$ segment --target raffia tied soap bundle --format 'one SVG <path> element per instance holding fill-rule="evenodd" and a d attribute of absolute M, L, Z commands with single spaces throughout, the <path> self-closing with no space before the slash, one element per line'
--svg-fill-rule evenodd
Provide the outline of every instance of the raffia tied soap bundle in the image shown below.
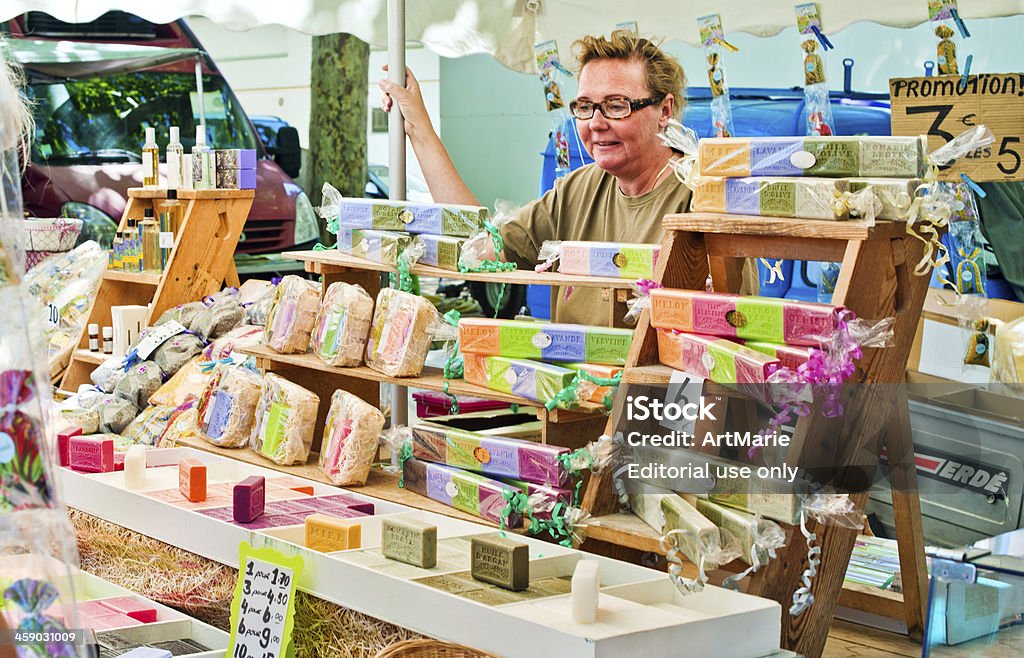
<path fill-rule="evenodd" d="M 926 142 L 924 137 L 901 137 L 860 136 L 856 137 L 768 137 L 746 138 L 707 138 L 699 141 L 698 175 L 732 178 L 754 176 L 809 176 L 835 178 L 858 177 L 914 178 L 923 176 L 925 171 Z"/>
<path fill-rule="evenodd" d="M 259 401 L 255 415 L 255 422 L 250 440 L 250 446 L 256 452 L 281 465 L 305 463 L 311 449 L 319 399 L 317 395 L 273 373 L 267 373 L 264 377 Z"/>
<path fill-rule="evenodd" d="M 200 396 L 196 411 L 197 422 L 203 438 L 215 445 L 222 447 L 242 447 L 248 442 L 251 435 L 256 410 L 260 399 L 262 384 L 260 376 L 246 368 L 222 365 L 217 367 L 212 377 Z"/>
<path fill-rule="evenodd" d="M 364 485 L 378 444 L 378 438 L 386 420 L 381 412 L 358 397 L 345 391 L 339 390 L 333 394 L 330 408 L 325 425 L 319 460 L 319 469 L 335 484 L 341 486 Z"/>
<path fill-rule="evenodd" d="M 459 321 L 459 340 L 461 352 L 468 353 L 557 362 L 581 362 L 609 365 L 624 365 L 633 336 L 633 330 L 569 324 L 478 318 L 464 318 Z"/>
<path fill-rule="evenodd" d="M 273 305 L 267 320 L 264 334 L 266 343 L 275 350 L 282 353 L 305 353 L 308 347 L 310 336 L 320 305 L 320 293 L 317 286 L 299 276 L 289 275 L 284 277 L 278 285 Z"/>
<path fill-rule="evenodd" d="M 423 368 L 430 345 L 431 339 L 427 330 L 439 320 L 438 313 L 432 304 L 422 297 L 390 288 L 383 288 L 378 295 L 366 349 L 366 365 L 373 369 L 393 377 L 418 376 Z"/>
<path fill-rule="evenodd" d="M 357 366 L 361 364 L 373 314 L 374 301 L 361 286 L 336 281 L 327 288 L 313 327 L 310 338 L 310 349 L 329 366 Z"/>
<path fill-rule="evenodd" d="M 436 204 L 357 198 L 341 198 L 338 204 L 338 225 L 340 229 L 368 229 L 464 237 L 468 237 L 481 226 L 489 214 L 486 208 L 474 206 Z"/>

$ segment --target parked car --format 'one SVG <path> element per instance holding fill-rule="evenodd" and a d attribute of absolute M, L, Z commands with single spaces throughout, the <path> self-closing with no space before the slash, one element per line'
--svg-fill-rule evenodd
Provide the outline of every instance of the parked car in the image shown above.
<path fill-rule="evenodd" d="M 125 207 L 127 188 L 142 185 L 141 149 L 146 127 L 155 127 L 161 149 L 166 145 L 170 126 L 177 125 L 186 153 L 193 145 L 200 114 L 194 61 L 183 60 L 129 73 L 74 75 L 29 73 L 28 94 L 33 101 L 36 124 L 33 146 L 23 179 L 24 207 L 29 214 L 42 217 L 73 216 L 86 221 L 86 235 L 108 240 Z M 296 129 L 284 126 L 276 133 L 274 149 L 265 148 L 226 80 L 208 54 L 202 53 L 203 100 L 207 142 L 214 148 L 248 148 L 258 150 L 256 196 L 237 251 L 256 255 L 311 246 L 319 237 L 319 221 L 305 193 L 290 177 L 298 175 L 301 155 Z M 31 39 L 53 44 L 52 67 L 74 59 L 61 56 L 76 49 L 85 57 L 103 56 L 106 44 L 125 44 L 202 50 L 202 46 L 183 21 L 157 25 L 128 13 L 113 11 L 89 23 L 69 24 L 41 12 L 28 12 L 0 26 L 12 39 Z"/>

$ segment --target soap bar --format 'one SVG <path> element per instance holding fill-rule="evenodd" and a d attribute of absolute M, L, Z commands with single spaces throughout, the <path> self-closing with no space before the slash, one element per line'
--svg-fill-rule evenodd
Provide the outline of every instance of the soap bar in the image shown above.
<path fill-rule="evenodd" d="M 93 434 L 99 432 L 99 413 L 94 409 L 82 409 L 65 409 L 60 412 L 61 418 L 70 425 L 69 429 L 75 427 L 80 427 L 82 430 L 82 434 Z"/>
<path fill-rule="evenodd" d="M 577 623 L 593 623 L 596 619 L 599 603 L 600 577 L 598 560 L 582 559 L 577 562 L 571 581 L 571 597 L 573 621 Z"/>
<path fill-rule="evenodd" d="M 816 348 L 792 346 L 755 341 L 746 341 L 743 346 L 766 354 L 779 360 L 781 366 L 794 371 L 809 360 L 811 356 L 811 351 Z"/>
<path fill-rule="evenodd" d="M 172 658 L 172 653 L 166 649 L 162 649 L 145 646 L 137 647 L 125 653 L 119 654 L 120 658 Z"/>
<path fill-rule="evenodd" d="M 718 527 L 725 531 L 739 542 L 741 554 L 738 558 L 748 564 L 751 564 L 751 554 L 754 547 L 754 531 L 757 521 L 754 515 L 746 512 L 730 508 L 705 499 L 697 499 L 697 510 Z M 762 550 L 758 549 L 759 558 L 762 564 L 767 561 L 768 556 Z M 762 519 L 760 523 L 772 523 Z"/>
<path fill-rule="evenodd" d="M 760 478 L 730 478 L 718 477 L 708 497 L 711 501 L 784 523 L 794 525 L 799 523 L 801 507 L 801 498 L 793 493 L 795 485 L 786 481 Z"/>
<path fill-rule="evenodd" d="M 337 390 L 333 395 L 324 430 L 319 459 L 320 470 L 337 486 L 360 486 L 365 484 L 378 444 L 378 440 L 386 420 L 380 410 L 347 391 Z"/>
<path fill-rule="evenodd" d="M 502 476 L 543 484 L 562 485 L 568 480 L 568 474 L 559 458 L 569 452 L 568 448 L 517 439 L 479 434 L 454 428 L 424 424 L 418 424 L 412 428 L 412 442 L 413 456 L 419 459 L 482 473 L 491 476 Z"/>
<path fill-rule="evenodd" d="M 225 189 L 252 190 L 256 189 L 257 183 L 257 172 L 253 169 L 217 169 L 215 177 L 215 185 L 216 189 Z"/>
<path fill-rule="evenodd" d="M 130 596 L 125 596 L 99 600 L 100 605 L 105 607 L 116 613 L 123 614 L 143 623 L 155 623 L 157 620 L 157 612 L 156 608 L 143 601 Z"/>
<path fill-rule="evenodd" d="M 529 548 L 527 544 L 497 535 L 471 537 L 471 572 L 473 578 L 514 591 L 521 591 L 529 588 Z"/>
<path fill-rule="evenodd" d="M 265 512 L 265 478 L 261 476 L 250 476 L 233 487 L 233 520 L 240 523 L 251 523 Z"/>
<path fill-rule="evenodd" d="M 313 496 L 315 492 L 313 486 L 299 486 L 295 487 L 291 487 L 290 490 L 305 494 L 309 496 Z"/>
<path fill-rule="evenodd" d="M 281 353 L 303 353 L 307 351 L 311 333 L 320 305 L 320 289 L 311 282 L 295 275 L 286 275 L 278 285 L 273 303 L 264 330 L 264 339 L 268 346 Z"/>
<path fill-rule="evenodd" d="M 468 237 L 482 226 L 489 214 L 486 208 L 475 206 L 444 204 L 429 204 L 413 202 L 357 198 L 341 198 L 338 204 L 339 228 L 371 229 Z"/>
<path fill-rule="evenodd" d="M 111 612 L 109 615 L 101 615 L 88 618 L 86 626 L 96 631 L 133 627 L 142 625 L 142 623 L 126 615 Z"/>
<path fill-rule="evenodd" d="M 201 502 L 206 500 L 207 494 L 207 465 L 195 458 L 188 458 L 179 461 L 179 489 L 182 495 L 191 502 Z"/>
<path fill-rule="evenodd" d="M 875 196 L 881 203 L 882 210 L 876 214 L 876 219 L 900 221 L 906 221 L 907 213 L 917 194 L 917 190 L 924 182 L 919 178 L 848 178 L 850 192 L 856 192 L 870 186 Z"/>
<path fill-rule="evenodd" d="M 451 507 L 498 524 L 503 521 L 503 513 L 507 511 L 505 526 L 512 528 L 520 527 L 522 520 L 520 514 L 509 506 L 506 496 L 519 492 L 514 486 L 470 472 L 440 464 L 427 463 L 410 457 L 403 464 L 405 490 L 425 496 Z"/>
<path fill-rule="evenodd" d="M 259 402 L 256 409 L 250 444 L 254 451 L 281 465 L 288 465 L 307 462 L 311 448 L 319 404 L 319 398 L 316 394 L 273 373 L 268 372 L 264 376 Z"/>
<path fill-rule="evenodd" d="M 59 465 L 63 467 L 70 467 L 70 441 L 72 437 L 84 435 L 81 427 L 74 427 L 70 427 L 57 433 Z"/>
<path fill-rule="evenodd" d="M 552 399 L 563 389 L 571 384 L 576 375 L 575 371 L 555 365 L 523 359 L 517 359 L 468 353 L 464 353 L 464 381 L 497 391 L 517 395 L 531 400 L 545 402 Z"/>
<path fill-rule="evenodd" d="M 305 544 L 307 548 L 322 552 L 332 552 L 359 548 L 361 544 L 361 526 L 358 521 L 351 519 L 345 519 L 321 513 L 315 513 L 305 517 Z"/>
<path fill-rule="evenodd" d="M 373 315 L 374 301 L 361 286 L 336 281 L 327 288 L 320 306 L 310 338 L 310 349 L 322 360 L 330 366 L 360 366 L 363 361 L 363 354 L 369 333 Z"/>
<path fill-rule="evenodd" d="M 459 345 L 463 353 L 470 353 L 557 362 L 581 362 L 624 366 L 633 336 L 633 330 L 582 325 L 481 318 L 462 318 L 459 322 Z"/>
<path fill-rule="evenodd" d="M 849 184 L 843 179 L 780 177 L 758 177 L 730 178 L 700 177 L 697 181 L 693 196 L 691 211 L 791 218 L 827 220 L 844 220 L 850 218 L 850 211 L 843 206 L 839 206 L 840 212 L 836 213 L 832 204 L 833 200 L 848 190 Z"/>
<path fill-rule="evenodd" d="M 700 140 L 697 169 L 701 176 L 741 177 L 754 176 L 814 176 L 835 178 L 856 176 L 875 177 L 919 177 L 924 174 L 927 149 L 924 137 L 857 136 L 853 137 L 767 137 L 745 138 L 706 138 Z"/>
<path fill-rule="evenodd" d="M 125 485 L 126 489 L 137 489 L 141 488 L 145 485 L 147 461 L 146 450 L 145 446 L 139 445 L 132 445 L 124 455 L 123 462 Z"/>
<path fill-rule="evenodd" d="M 565 363 L 564 367 L 577 371 L 585 372 L 593 377 L 601 379 L 612 379 L 622 371 L 623 367 L 597 364 L 579 363 Z M 589 392 L 589 395 L 583 395 L 584 399 L 600 404 L 604 403 L 607 396 L 612 395 L 613 387 L 609 385 L 599 385 L 581 377 L 579 386 L 584 393 Z"/>
<path fill-rule="evenodd" d="M 72 436 L 69 441 L 69 464 L 72 469 L 84 472 L 109 472 L 114 470 L 114 441 L 110 438 L 105 438 L 105 435 Z"/>
<path fill-rule="evenodd" d="M 392 377 L 418 376 L 422 370 L 430 347 L 431 339 L 427 329 L 441 321 L 440 317 L 434 306 L 422 297 L 391 288 L 383 288 L 378 295 L 366 348 L 366 366 Z"/>
<path fill-rule="evenodd" d="M 392 519 L 384 518 L 382 525 L 381 547 L 383 555 L 388 558 L 430 570 L 436 566 L 437 558 L 437 527 L 414 519 Z"/>
<path fill-rule="evenodd" d="M 226 169 L 256 169 L 256 149 L 215 149 L 215 162 L 217 170 Z"/>
<path fill-rule="evenodd" d="M 606 242 L 562 241 L 559 250 L 559 272 L 565 274 L 621 278 L 634 280 L 652 278 L 660 246 L 653 244 L 637 244 Z"/>
<path fill-rule="evenodd" d="M 780 367 L 780 361 L 762 352 L 747 348 L 727 339 L 657 330 L 657 340 L 660 363 L 699 377 L 703 377 L 722 384 L 764 384 L 769 376 Z"/>
<path fill-rule="evenodd" d="M 241 447 L 247 444 L 251 435 L 262 386 L 262 378 L 247 368 L 219 364 L 201 392 L 196 407 L 196 419 L 201 436 L 211 444 L 226 448 Z"/>
<path fill-rule="evenodd" d="M 829 343 L 839 328 L 845 309 L 833 305 L 784 299 L 666 288 L 651 290 L 650 301 L 650 320 L 653 327 L 730 338 L 736 338 L 801 346 L 817 346 Z"/>
<path fill-rule="evenodd" d="M 423 234 L 417 237 L 423 243 L 424 252 L 418 261 L 423 264 L 454 272 L 459 272 L 458 263 L 464 239 L 447 236 Z"/>
<path fill-rule="evenodd" d="M 572 505 L 573 493 L 568 488 L 534 483 L 506 477 L 498 477 L 500 481 L 518 488 L 529 497 L 533 497 L 537 504 L 533 507 L 532 514 L 535 518 L 542 520 L 549 520 L 554 510 L 554 506 L 560 503 L 566 506 Z"/>
<path fill-rule="evenodd" d="M 336 249 L 345 253 L 374 262 L 395 266 L 401 253 L 410 246 L 413 237 L 408 234 L 400 232 L 350 228 L 340 228 L 337 233 Z"/>

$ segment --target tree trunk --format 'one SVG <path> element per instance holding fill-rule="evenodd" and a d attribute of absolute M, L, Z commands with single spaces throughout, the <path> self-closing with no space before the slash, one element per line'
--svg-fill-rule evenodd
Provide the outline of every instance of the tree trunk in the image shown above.
<path fill-rule="evenodd" d="M 341 33 L 312 38 L 311 102 L 309 160 L 309 196 L 314 206 L 321 205 L 321 188 L 326 181 L 346 196 L 363 197 L 367 178 L 367 107 L 369 46 L 353 35 Z M 328 236 L 329 244 L 334 242 L 333 236 Z"/>

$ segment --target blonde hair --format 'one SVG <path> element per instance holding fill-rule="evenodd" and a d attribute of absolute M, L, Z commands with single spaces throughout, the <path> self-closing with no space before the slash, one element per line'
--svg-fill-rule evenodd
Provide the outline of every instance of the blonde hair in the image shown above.
<path fill-rule="evenodd" d="M 11 52 L 4 40 L 0 36 L 0 152 L 16 147 L 26 149 L 34 124 L 29 104 L 20 91 L 25 83 L 21 68 L 11 58 Z"/>
<path fill-rule="evenodd" d="M 685 95 L 686 81 L 685 72 L 676 58 L 664 52 L 659 45 L 628 30 L 614 30 L 609 39 L 602 36 L 585 36 L 571 44 L 580 72 L 586 64 L 596 60 L 613 59 L 638 62 L 643 65 L 646 77 L 646 84 L 653 95 L 663 95 L 672 94 L 675 100 L 673 114 L 678 120 L 686 103 Z"/>

